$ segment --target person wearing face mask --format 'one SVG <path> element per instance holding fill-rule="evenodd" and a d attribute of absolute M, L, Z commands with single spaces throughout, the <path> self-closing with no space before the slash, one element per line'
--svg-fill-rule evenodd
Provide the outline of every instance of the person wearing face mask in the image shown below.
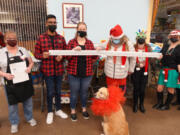
<path fill-rule="evenodd" d="M 104 70 L 105 72 L 107 85 L 113 85 L 117 86 L 121 88 L 125 91 L 126 89 L 126 80 L 127 76 L 133 73 L 134 71 L 135 66 L 136 62 L 136 58 L 135 57 L 117 56 L 107 56 L 106 60 L 105 61 L 105 65 Z M 124 35 L 123 31 L 120 25 L 116 25 L 115 27 L 110 30 L 110 38 L 107 44 L 97 47 L 98 50 L 104 49 L 113 51 L 117 51 L 128 52 L 126 51 L 134 52 L 135 50 L 133 45 L 128 39 L 126 35 Z"/>
<path fill-rule="evenodd" d="M 18 112 L 18 103 L 22 102 L 24 111 L 24 115 L 27 121 L 31 126 L 35 126 L 37 123 L 35 119 L 34 121 L 33 114 L 33 107 L 32 98 L 34 91 L 31 78 L 30 75 L 31 70 L 33 66 L 33 62 L 28 52 L 25 48 L 21 47 L 18 47 L 17 42 L 17 37 L 15 32 L 9 31 L 7 33 L 6 31 L 4 38 L 6 46 L 0 50 L 0 77 L 2 77 L 2 84 L 4 85 L 5 93 L 7 98 L 8 104 L 9 118 L 11 125 L 11 133 L 15 133 L 18 132 L 19 117 Z M 15 83 L 13 79 L 14 79 L 13 71 L 12 70 L 11 66 L 14 64 L 22 63 L 24 62 L 26 64 L 27 68 L 24 72 L 25 72 L 29 75 L 29 79 L 21 82 Z"/>
<path fill-rule="evenodd" d="M 139 102 L 139 108 L 142 113 L 145 113 L 144 103 L 144 99 L 146 86 L 148 79 L 148 68 L 150 60 L 149 58 L 141 57 L 137 57 L 136 60 L 136 65 L 134 73 L 132 75 L 132 80 L 134 89 L 133 94 L 133 112 L 135 112 L 135 114 L 138 110 L 138 100 Z M 151 47 L 147 44 L 145 40 L 146 40 L 146 34 L 143 30 L 142 32 L 140 29 L 138 33 L 137 31 L 136 44 L 134 45 L 136 52 L 150 52 L 152 51 Z"/>
<path fill-rule="evenodd" d="M 172 30 L 174 31 L 170 32 L 169 37 L 170 42 L 168 44 L 164 44 L 164 45 L 161 51 L 162 55 L 159 59 L 161 60 L 162 70 L 161 68 L 158 81 L 157 94 L 157 105 L 156 103 L 153 107 L 154 109 L 165 110 L 169 110 L 170 108 L 171 101 L 173 100 L 174 92 L 175 92 L 175 88 L 180 88 L 180 83 L 179 85 L 180 79 L 180 40 L 180 31 L 178 30 Z M 163 90 L 166 85 L 168 92 L 167 98 L 165 104 L 163 104 Z"/>
<path fill-rule="evenodd" d="M 67 68 L 69 84 L 70 86 L 70 92 L 71 90 L 70 98 L 71 118 L 72 121 L 77 121 L 76 109 L 77 99 L 78 101 L 78 96 L 80 93 L 80 97 L 82 106 L 82 114 L 84 118 L 85 119 L 89 119 L 89 115 L 86 108 L 87 102 L 87 98 L 88 90 L 90 83 L 92 79 L 93 71 L 93 63 L 97 58 L 97 56 L 67 56 L 68 64 Z M 95 50 L 93 43 L 87 37 L 87 25 L 83 22 L 81 22 L 77 24 L 77 30 L 76 35 L 74 39 L 70 40 L 67 46 L 67 50 L 73 50 L 77 51 L 84 50 Z"/>
<path fill-rule="evenodd" d="M 64 57 L 62 56 L 50 56 L 49 54 L 49 50 L 65 50 L 66 48 L 66 43 L 64 37 L 60 35 L 56 32 L 57 23 L 56 21 L 56 17 L 53 15 L 48 15 L 46 19 L 46 23 L 47 31 L 41 35 L 39 37 L 36 42 L 35 49 L 35 57 L 40 60 L 41 60 L 41 69 L 40 69 L 44 77 L 47 89 L 47 106 L 48 112 L 46 122 L 48 124 L 52 124 L 53 122 L 53 117 L 54 115 L 52 107 L 53 105 L 53 97 L 55 97 L 55 115 L 65 119 L 69 116 L 61 110 L 61 97 L 60 99 L 61 93 L 61 87 L 64 69 L 64 64 L 63 66 L 64 61 Z"/>

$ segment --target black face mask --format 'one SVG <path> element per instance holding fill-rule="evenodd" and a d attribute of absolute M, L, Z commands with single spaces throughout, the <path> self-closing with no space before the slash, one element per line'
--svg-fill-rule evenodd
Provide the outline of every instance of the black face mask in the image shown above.
<path fill-rule="evenodd" d="M 86 31 L 79 31 L 77 32 L 80 37 L 86 37 L 87 33 Z"/>
<path fill-rule="evenodd" d="M 56 25 L 48 25 L 48 28 L 50 32 L 55 32 L 55 31 L 57 27 Z"/>
<path fill-rule="evenodd" d="M 139 42 L 137 43 L 141 45 L 145 43 L 145 39 L 144 38 L 140 38 L 136 41 Z"/>
<path fill-rule="evenodd" d="M 173 43 L 175 43 L 179 40 L 176 38 L 170 38 L 170 41 Z"/>
<path fill-rule="evenodd" d="M 7 40 L 7 44 L 12 47 L 15 47 L 17 44 L 17 40 Z"/>

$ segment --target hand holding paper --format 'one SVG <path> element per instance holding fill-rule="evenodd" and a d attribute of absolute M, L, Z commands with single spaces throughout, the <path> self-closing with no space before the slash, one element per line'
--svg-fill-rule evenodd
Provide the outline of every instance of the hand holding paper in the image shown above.
<path fill-rule="evenodd" d="M 29 80 L 29 76 L 27 72 L 25 71 L 27 70 L 26 63 L 24 60 L 23 62 L 13 63 L 15 64 L 10 64 L 10 69 L 13 76 L 14 74 L 13 83 L 14 84 L 22 82 Z"/>
<path fill-rule="evenodd" d="M 4 76 L 7 80 L 13 80 L 14 77 L 15 76 L 9 73 L 5 73 Z"/>
<path fill-rule="evenodd" d="M 31 72 L 31 68 L 29 66 L 25 71 L 26 73 L 30 73 Z"/>
<path fill-rule="evenodd" d="M 79 46 L 75 46 L 77 47 L 73 48 L 73 50 L 78 51 L 82 50 L 81 49 L 81 47 Z"/>

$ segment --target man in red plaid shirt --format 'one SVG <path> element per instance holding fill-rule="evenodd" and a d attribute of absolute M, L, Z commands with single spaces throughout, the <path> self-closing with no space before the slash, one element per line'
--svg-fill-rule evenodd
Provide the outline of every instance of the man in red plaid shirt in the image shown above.
<path fill-rule="evenodd" d="M 47 32 L 39 36 L 39 37 L 37 40 L 35 47 L 35 56 L 36 58 L 41 60 L 42 61 L 41 70 L 44 76 L 47 89 L 47 104 L 48 112 L 46 122 L 48 124 L 52 124 L 53 120 L 53 112 L 52 108 L 53 102 L 53 97 L 55 97 L 55 108 L 56 110 L 55 115 L 59 116 L 64 119 L 68 117 L 61 109 L 60 103 L 61 101 L 60 97 L 61 93 L 62 76 L 64 71 L 63 61 L 63 57 L 61 56 L 50 56 L 49 54 L 49 50 L 65 50 L 66 48 L 66 43 L 64 37 L 56 33 L 56 29 L 57 25 L 56 18 L 54 15 L 48 15 L 46 21 Z"/>

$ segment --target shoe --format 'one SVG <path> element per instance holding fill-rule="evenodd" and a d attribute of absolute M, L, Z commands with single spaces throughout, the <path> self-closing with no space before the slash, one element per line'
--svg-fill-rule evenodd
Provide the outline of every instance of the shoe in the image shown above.
<path fill-rule="evenodd" d="M 163 105 L 164 104 L 160 104 L 158 103 L 152 106 L 154 107 L 152 107 L 153 109 L 157 109 L 157 110 L 161 108 Z"/>
<path fill-rule="evenodd" d="M 164 105 L 159 109 L 163 111 L 164 110 L 169 110 L 170 108 L 171 100 L 172 102 L 173 98 L 174 95 L 168 92 L 168 93 L 165 105 Z"/>
<path fill-rule="evenodd" d="M 18 125 L 11 125 L 11 133 L 13 134 L 18 132 Z"/>
<path fill-rule="evenodd" d="M 134 91 L 133 94 L 133 111 L 135 114 L 138 110 L 138 96 L 137 92 Z"/>
<path fill-rule="evenodd" d="M 32 118 L 32 119 L 27 122 L 32 126 L 32 127 L 37 125 L 37 124 L 36 120 Z"/>
<path fill-rule="evenodd" d="M 77 117 L 76 112 L 75 114 L 71 114 L 71 119 L 73 122 L 77 121 Z"/>
<path fill-rule="evenodd" d="M 142 113 L 146 113 L 144 112 L 146 111 L 143 104 L 140 104 L 139 108 Z"/>
<path fill-rule="evenodd" d="M 87 111 L 83 112 L 82 111 L 83 118 L 87 120 L 88 118 L 89 120 L 89 115 Z"/>
<path fill-rule="evenodd" d="M 63 119 L 67 119 L 68 117 L 68 115 L 61 110 L 59 110 L 55 112 L 55 115 L 61 117 Z"/>
<path fill-rule="evenodd" d="M 146 109 L 145 111 L 144 104 L 144 97 L 145 97 L 144 93 L 140 93 L 140 101 L 139 108 L 142 113 L 145 113 Z"/>
<path fill-rule="evenodd" d="M 54 116 L 53 112 L 49 112 L 47 115 L 46 122 L 48 124 L 52 124 L 53 122 L 53 114 Z"/>
<path fill-rule="evenodd" d="M 133 111 L 135 114 L 138 110 L 138 107 L 139 106 L 135 105 L 133 107 Z"/>
<path fill-rule="evenodd" d="M 169 105 L 164 105 L 159 109 L 163 111 L 165 110 L 169 110 L 170 109 Z"/>
<path fill-rule="evenodd" d="M 156 109 L 160 109 L 163 105 L 163 92 L 157 92 L 157 104 L 153 105 L 153 107 L 151 108 Z"/>

